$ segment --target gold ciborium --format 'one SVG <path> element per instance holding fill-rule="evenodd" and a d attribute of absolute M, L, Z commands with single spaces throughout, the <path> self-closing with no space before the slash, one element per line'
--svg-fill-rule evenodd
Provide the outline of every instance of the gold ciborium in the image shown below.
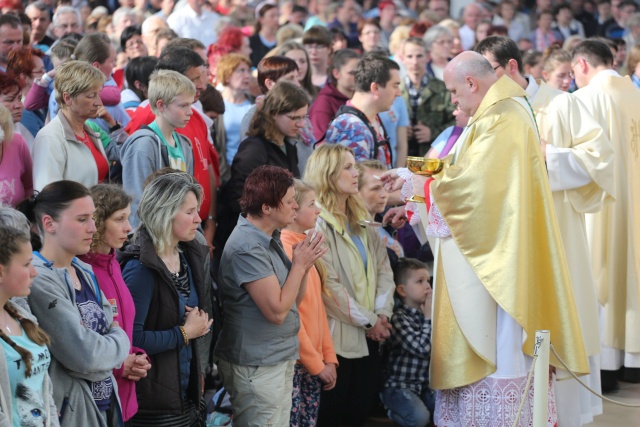
<path fill-rule="evenodd" d="M 431 176 L 438 173 L 442 170 L 443 166 L 443 162 L 439 159 L 426 158 L 420 157 L 416 157 L 408 156 L 407 159 L 407 168 L 412 172 L 418 175 Z"/>

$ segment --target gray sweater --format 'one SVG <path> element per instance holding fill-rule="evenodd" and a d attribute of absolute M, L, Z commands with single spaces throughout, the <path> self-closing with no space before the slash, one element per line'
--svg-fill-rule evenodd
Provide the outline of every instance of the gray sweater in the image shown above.
<path fill-rule="evenodd" d="M 76 305 L 76 297 L 71 278 L 66 269 L 57 268 L 34 253 L 33 264 L 38 274 L 34 281 L 28 301 L 34 315 L 38 318 L 41 327 L 51 338 L 50 350 L 52 358 L 49 373 L 53 386 L 53 396 L 58 411 L 61 415 L 61 426 L 79 426 L 108 427 L 101 415 L 93 398 L 88 381 L 99 381 L 111 376 L 114 389 L 111 404 L 118 416 L 114 417 L 116 421 L 121 418 L 116 382 L 112 370 L 120 367 L 128 355 L 130 344 L 126 333 L 120 327 L 111 327 L 106 335 L 101 335 L 83 326 L 81 317 Z M 92 290 L 98 289 L 98 298 L 106 315 L 108 325 L 113 322 L 112 309 L 107 299 L 100 290 L 89 265 L 74 258 L 73 264 L 77 269 L 84 282 L 91 285 Z"/>
<path fill-rule="evenodd" d="M 123 189 L 132 197 L 130 222 L 134 230 L 139 224 L 139 219 L 137 215 L 137 210 L 141 197 L 146 179 L 150 174 L 159 169 L 169 166 L 168 159 L 168 151 L 166 146 L 156 134 L 150 128 L 141 128 L 130 136 L 121 147 L 120 154 L 122 166 L 122 173 Z M 193 151 L 190 140 L 185 136 L 178 134 L 179 141 L 187 168 L 187 173 L 193 175 L 194 171 Z"/>

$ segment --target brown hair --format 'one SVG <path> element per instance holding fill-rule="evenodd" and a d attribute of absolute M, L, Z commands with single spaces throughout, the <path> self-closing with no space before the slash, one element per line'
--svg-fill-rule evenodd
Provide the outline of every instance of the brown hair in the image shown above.
<path fill-rule="evenodd" d="M 309 101 L 308 96 L 303 89 L 287 81 L 280 81 L 274 85 L 272 89 L 266 95 L 261 106 L 256 111 L 251 120 L 247 135 L 261 137 L 271 141 L 275 140 L 278 131 L 275 122 L 275 116 L 292 112 L 309 105 Z"/>
<path fill-rule="evenodd" d="M 29 243 L 29 237 L 24 231 L 8 226 L 0 226 L 0 264 L 6 266 L 10 263 L 13 256 L 20 251 L 20 244 Z M 8 314 L 18 321 L 31 341 L 40 345 L 46 345 L 50 343 L 48 335 L 34 322 L 21 316 L 13 305 L 7 302 L 4 307 Z M 0 328 L 0 338 L 10 345 L 20 356 L 25 365 L 25 377 L 31 376 L 32 360 L 32 354 L 27 350 L 19 346 Z"/>
<path fill-rule="evenodd" d="M 105 222 L 113 213 L 129 206 L 132 199 L 119 185 L 111 184 L 99 184 L 92 187 L 90 191 L 95 207 L 94 218 L 96 231 L 93 235 L 93 240 L 91 246 L 92 251 L 96 250 L 101 241 L 105 231 Z"/>

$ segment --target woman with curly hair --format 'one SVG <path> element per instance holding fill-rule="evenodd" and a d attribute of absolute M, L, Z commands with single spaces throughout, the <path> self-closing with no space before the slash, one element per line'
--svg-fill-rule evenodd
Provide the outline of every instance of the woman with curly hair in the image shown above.
<path fill-rule="evenodd" d="M 90 252 L 78 258 L 91 266 L 100 286 L 112 308 L 115 321 L 118 321 L 132 343 L 133 324 L 135 315 L 135 306 L 130 293 L 124 281 L 119 263 L 116 259 L 116 250 L 122 247 L 132 229 L 128 219 L 131 212 L 131 198 L 120 186 L 109 184 L 100 184 L 91 188 L 90 192 L 96 209 L 93 216 L 96 226 Z M 148 361 L 145 352 L 141 349 L 131 346 L 130 352 L 122 367 L 114 370 L 114 374 L 118 387 L 118 393 L 121 402 L 123 419 L 126 423 L 137 411 L 136 382 L 145 377 L 151 366 Z"/>

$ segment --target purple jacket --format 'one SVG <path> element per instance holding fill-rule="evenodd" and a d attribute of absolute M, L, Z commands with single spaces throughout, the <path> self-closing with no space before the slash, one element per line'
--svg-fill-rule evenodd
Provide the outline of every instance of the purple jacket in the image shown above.
<path fill-rule="evenodd" d="M 326 133 L 330 123 L 333 121 L 339 108 L 347 102 L 349 98 L 337 90 L 331 81 L 328 81 L 324 87 L 319 92 L 317 97 L 309 109 L 309 115 L 313 128 L 314 137 L 316 141 L 320 141 L 324 139 Z"/>
<path fill-rule="evenodd" d="M 120 326 L 126 333 L 131 344 L 135 311 L 135 306 L 131 294 L 122 277 L 121 268 L 115 257 L 113 249 L 108 255 L 91 252 L 78 258 L 92 266 L 95 275 L 101 290 L 109 301 L 113 310 L 113 320 L 118 322 Z M 127 421 L 135 415 L 138 410 L 138 405 L 136 395 L 136 383 L 123 377 L 123 366 L 113 371 L 118 385 L 118 393 L 121 401 L 123 420 Z M 132 345 L 129 353 L 145 353 L 142 349 L 137 348 Z"/>

